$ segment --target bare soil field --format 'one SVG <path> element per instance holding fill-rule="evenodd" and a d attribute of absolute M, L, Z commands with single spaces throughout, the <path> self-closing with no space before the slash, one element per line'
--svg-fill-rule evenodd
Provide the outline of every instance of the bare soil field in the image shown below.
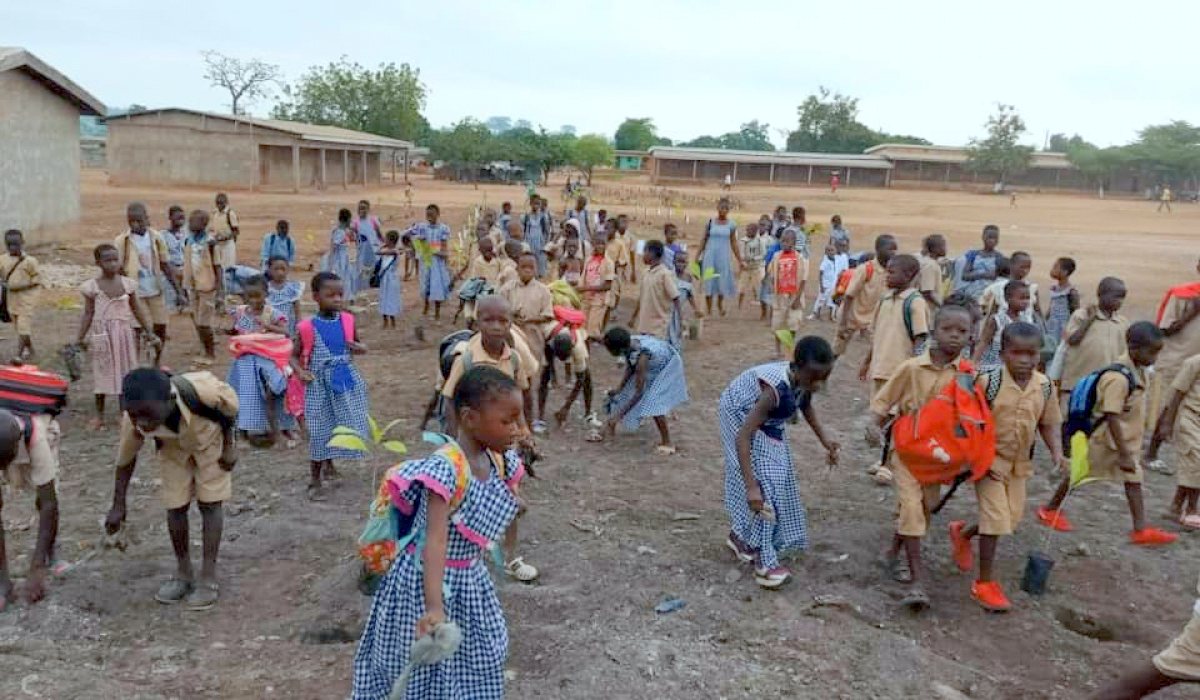
<path fill-rule="evenodd" d="M 1200 540 L 1187 534 L 1176 547 L 1150 551 L 1125 544 L 1129 518 L 1121 493 L 1102 485 L 1086 489 L 1068 504 L 1078 532 L 1053 537 L 1027 517 L 1016 537 L 1001 542 L 998 572 L 1016 606 L 1007 616 L 986 615 L 969 597 L 970 578 L 953 567 L 944 524 L 974 511 L 974 497 L 966 489 L 935 519 L 925 551 L 934 580 L 932 610 L 918 617 L 899 608 L 900 587 L 885 580 L 876 560 L 892 529 L 891 493 L 872 484 L 864 469 L 876 455 L 861 440 L 867 389 L 854 378 L 866 347 L 856 343 L 816 404 L 822 419 L 843 445 L 842 465 L 831 471 L 806 425 L 791 429 L 813 547 L 792 562 L 797 579 L 777 592 L 762 591 L 724 548 L 723 459 L 716 430 L 716 400 L 728 381 L 753 364 L 772 359 L 772 338 L 754 308 L 705 321 L 703 336 L 684 351 L 691 397 L 671 426 L 680 455 L 657 458 L 652 426 L 599 445 L 586 443 L 579 417 L 541 443 L 546 458 L 524 492 L 531 510 L 521 523 L 524 555 L 543 570 L 536 584 L 500 583 L 511 635 L 510 698 L 940 698 L 936 683 L 978 700 L 1076 698 L 1165 646 L 1191 615 Z M 116 432 L 86 432 L 91 410 L 90 378 L 77 382 L 63 424 L 59 558 L 81 562 L 37 606 L 11 605 L 0 617 L 0 698 L 341 698 L 348 694 L 354 643 L 368 603 L 357 591 L 354 544 L 373 485 L 374 464 L 347 464 L 329 500 L 312 504 L 304 498 L 306 451 L 244 449 L 227 511 L 219 606 L 203 614 L 154 603 L 153 592 L 173 566 L 151 458 L 143 459 L 130 492 L 131 545 L 125 552 L 101 549 L 101 522 L 110 500 Z M 975 244 L 986 222 L 1002 227 L 1001 250 L 1032 253 L 1036 280 L 1046 285 L 1053 257 L 1072 254 L 1080 264 L 1076 282 L 1087 294 L 1104 275 L 1119 275 L 1129 284 L 1128 316 L 1147 319 L 1167 286 L 1194 279 L 1200 207 L 1179 204 L 1173 214 L 1156 215 L 1151 203 L 1023 193 L 1014 209 L 1006 198 L 962 193 L 842 189 L 835 200 L 826 189 L 734 189 L 743 225 L 778 204 L 807 206 L 811 222 L 842 214 L 859 250 L 878 232 L 894 231 L 909 252 L 931 231 L 947 234 L 952 256 Z M 366 196 L 390 227 L 404 229 L 426 202 L 439 202 L 451 227 L 460 227 L 471 204 L 522 200 L 524 187 L 464 185 L 417 179 L 410 214 L 402 187 L 301 194 L 229 193 L 242 221 L 242 260 L 256 260 L 259 242 L 277 218 L 289 218 L 303 254 L 294 278 L 306 280 L 338 209 Z M 414 452 L 422 452 L 417 426 L 434 380 L 437 339 L 452 329 L 448 320 L 428 325 L 423 343 L 411 331 L 420 314 L 414 283 L 407 284 L 402 328 L 384 333 L 370 308 L 361 327 L 372 352 L 361 360 L 376 418 L 403 418 L 402 437 Z M 162 227 L 168 204 L 212 208 L 211 190 L 115 190 L 93 170 L 85 173 L 83 220 L 31 252 L 44 260 L 90 265 L 92 247 L 124 230 L 124 204 L 142 199 Z M 599 208 L 636 214 L 635 236 L 652 238 L 670 212 L 695 246 L 719 192 L 716 187 L 684 189 L 698 199 L 677 211 L 660 206 L 644 178 L 598 181 Z M 72 292 L 50 291 L 35 321 L 35 345 L 44 358 L 75 337 L 79 311 L 67 308 Z M 24 576 L 34 536 L 32 494 L 8 492 L 3 515 L 16 577 Z M 1026 554 L 1045 547 L 1057 561 L 1046 596 L 1034 599 L 1017 590 Z M 165 363 L 183 368 L 198 347 L 188 319 L 174 316 Z M 1174 490 L 1173 478 L 1149 474 L 1147 509 L 1156 521 Z M 1030 505 L 1047 497 L 1051 486 L 1043 450 L 1030 488 Z M 612 387 L 621 375 L 616 363 L 600 357 L 594 363 L 598 389 Z M 665 598 L 681 598 L 686 608 L 658 616 L 653 607 Z M 811 324 L 805 331 L 830 336 L 828 322 Z M 13 347 L 10 327 L 2 327 L 3 352 Z M 627 294 L 619 318 L 627 320 L 634 304 Z M 198 557 L 199 517 L 191 518 Z M 1184 689 L 1160 697 L 1191 697 Z"/>

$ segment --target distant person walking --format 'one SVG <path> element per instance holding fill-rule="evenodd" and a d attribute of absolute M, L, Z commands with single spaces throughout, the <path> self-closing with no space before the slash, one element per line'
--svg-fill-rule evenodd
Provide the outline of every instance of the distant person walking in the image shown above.
<path fill-rule="evenodd" d="M 840 177 L 839 173 L 835 171 L 832 175 L 830 181 L 831 190 L 831 194 L 836 197 L 838 188 L 840 184 Z"/>
<path fill-rule="evenodd" d="M 237 266 L 237 241 L 240 231 L 238 217 L 229 205 L 228 195 L 224 193 L 218 193 L 215 198 L 215 208 L 210 215 L 210 221 L 211 231 L 218 245 L 217 249 L 218 263 L 223 270 Z"/>
<path fill-rule="evenodd" d="M 1161 188 L 1158 207 L 1156 211 L 1161 212 L 1165 206 L 1168 213 L 1172 213 L 1171 202 L 1173 195 L 1169 185 L 1164 184 Z"/>

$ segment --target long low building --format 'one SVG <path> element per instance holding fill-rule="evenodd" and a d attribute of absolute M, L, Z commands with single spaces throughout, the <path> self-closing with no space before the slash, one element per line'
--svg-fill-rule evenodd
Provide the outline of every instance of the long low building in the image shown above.
<path fill-rule="evenodd" d="M 652 163 L 650 168 L 654 181 L 685 180 L 723 182 L 728 175 L 733 182 L 776 183 L 786 185 L 828 183 L 833 175 L 837 173 L 843 185 L 887 187 L 893 166 L 887 159 L 874 155 L 780 152 L 668 147 L 652 147 L 649 151 Z"/>
<path fill-rule="evenodd" d="M 209 186 L 233 189 L 277 189 L 297 191 L 301 189 L 374 185 L 407 178 L 408 156 L 414 146 L 410 142 L 343 128 L 245 116 L 226 115 L 181 108 L 163 108 L 125 114 L 108 119 L 107 164 L 111 184 L 120 186 L 164 184 Z"/>
<path fill-rule="evenodd" d="M 651 161 L 649 169 L 655 182 L 684 181 L 723 182 L 727 176 L 735 183 L 773 183 L 783 185 L 828 185 L 835 173 L 843 186 L 962 188 L 990 188 L 994 184 L 989 176 L 976 174 L 965 168 L 969 157 L 967 148 L 929 145 L 883 144 L 868 149 L 862 154 L 772 152 L 701 148 L 654 147 L 649 150 Z M 1030 189 L 1086 189 L 1089 183 L 1063 153 L 1035 152 L 1027 171 L 1010 179 L 1005 185 Z"/>

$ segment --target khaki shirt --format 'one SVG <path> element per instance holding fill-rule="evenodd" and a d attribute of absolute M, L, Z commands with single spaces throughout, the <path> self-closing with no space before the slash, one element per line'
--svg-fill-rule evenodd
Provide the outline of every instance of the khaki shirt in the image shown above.
<path fill-rule="evenodd" d="M 667 270 L 664 265 L 658 264 L 648 270 L 642 280 L 636 333 L 654 336 L 663 339 L 667 337 L 669 322 L 674 306 L 674 302 L 680 295 L 676 284 L 674 272 Z"/>
<path fill-rule="evenodd" d="M 618 233 L 606 242 L 606 257 L 612 261 L 617 268 L 628 266 L 631 246 L 630 237 L 627 231 L 625 235 Z"/>
<path fill-rule="evenodd" d="M 873 322 L 871 363 L 869 369 L 869 379 L 889 379 L 900 364 L 914 355 L 915 347 L 914 338 L 929 334 L 927 302 L 916 289 L 900 290 L 890 290 L 879 300 Z M 904 317 L 904 301 L 912 296 L 909 319 L 912 327 L 911 338 Z"/>
<path fill-rule="evenodd" d="M 237 264 L 237 242 L 233 237 L 233 228 L 239 228 L 238 217 L 232 209 L 227 207 L 224 211 L 213 210 L 210 214 L 210 229 L 218 244 L 218 256 L 223 267 L 231 267 Z"/>
<path fill-rule="evenodd" d="M 494 287 L 498 287 L 502 271 L 504 267 L 502 259 L 498 256 L 493 256 L 492 261 L 487 261 L 481 255 L 477 255 L 472 259 L 465 275 L 465 279 L 483 278 Z"/>
<path fill-rule="evenodd" d="M 548 322 L 554 320 L 553 301 L 553 294 L 545 284 L 534 278 L 528 283 L 522 283 L 519 279 L 514 283 L 510 283 L 502 290 L 502 294 L 508 299 L 511 307 L 514 322 L 522 325 Z"/>
<path fill-rule="evenodd" d="M 1175 437 L 1180 453 L 1186 454 L 1200 449 L 1200 381 L 1200 353 L 1186 360 L 1174 378 L 1171 389 L 1180 392 L 1183 397 L 1177 417 Z"/>
<path fill-rule="evenodd" d="M 37 258 L 27 255 L 22 258 L 0 253 L 0 279 L 7 278 L 10 289 L 7 299 L 8 308 L 11 314 L 19 316 L 32 312 L 38 296 L 38 289 L 41 285 L 40 278 L 40 266 Z M 25 288 L 15 292 L 11 287 Z"/>
<path fill-rule="evenodd" d="M 1057 431 L 1063 420 L 1059 403 L 1051 382 L 1044 374 L 1035 371 L 1026 386 L 1022 388 L 1012 376 L 1006 366 L 1001 366 L 1001 384 L 992 404 L 992 412 L 996 435 L 996 456 L 1014 463 L 1018 467 L 1030 467 L 1029 472 L 1013 471 L 1019 476 L 1027 476 L 1031 470 L 1031 454 L 1041 426 L 1053 427 Z"/>
<path fill-rule="evenodd" d="M 1200 317 L 1188 323 L 1177 333 L 1164 339 L 1163 347 L 1155 362 L 1156 371 L 1169 380 L 1188 358 L 1200 353 Z M 1160 328 L 1165 329 L 1187 314 L 1188 309 L 1193 300 L 1175 297 L 1169 302 L 1164 310 L 1163 318 L 1159 324 Z"/>
<path fill-rule="evenodd" d="M 159 443 L 158 455 L 160 459 L 182 465 L 190 458 L 194 459 L 198 469 L 217 464 L 224 447 L 222 429 L 217 423 L 194 415 L 172 386 L 172 397 L 181 414 L 178 433 L 161 426 L 152 432 L 144 433 L 134 425 L 127 413 L 122 415 L 117 461 L 118 466 L 129 464 L 138 454 L 146 438 L 158 439 Z M 201 403 L 216 409 L 234 421 L 240 408 L 235 390 L 209 371 L 185 373 L 181 375 L 192 384 Z"/>
<path fill-rule="evenodd" d="M 515 380 L 521 390 L 526 392 L 531 386 L 531 379 L 538 369 L 536 361 L 523 353 L 506 344 L 500 356 L 492 356 L 483 347 L 481 335 L 477 333 L 467 342 L 458 354 L 442 387 L 442 395 L 447 398 L 452 398 L 457 385 L 465 373 L 464 355 L 469 351 L 471 356 L 471 366 L 493 366 Z"/>
<path fill-rule="evenodd" d="M 559 335 L 566 335 L 571 338 L 572 344 L 571 356 L 572 370 L 575 374 L 580 374 L 587 371 L 590 358 L 590 353 L 587 346 L 588 334 L 585 328 L 578 328 L 573 332 L 569 329 L 565 328 L 559 332 Z M 548 338 L 548 343 L 553 338 Z"/>
<path fill-rule="evenodd" d="M 939 260 L 922 253 L 919 258 L 920 268 L 918 279 L 918 290 L 923 293 L 929 293 L 937 303 L 941 304 L 943 300 L 942 295 L 943 277 L 942 270 Z"/>
<path fill-rule="evenodd" d="M 1078 380 L 1090 373 L 1113 363 L 1126 352 L 1126 335 L 1129 325 L 1128 319 L 1118 314 L 1110 317 L 1099 314 L 1090 326 L 1081 343 L 1075 346 L 1067 346 L 1060 386 L 1065 391 L 1070 391 Z M 1087 310 L 1081 309 L 1073 313 L 1064 332 L 1066 337 L 1070 337 L 1082 327 L 1087 316 Z"/>
<path fill-rule="evenodd" d="M 1145 403 L 1146 374 L 1144 369 L 1136 367 L 1128 355 L 1123 353 L 1115 362 L 1130 369 L 1136 385 L 1131 388 L 1124 376 L 1119 372 L 1106 372 L 1097 382 L 1095 416 L 1108 415 L 1108 422 L 1115 418 L 1120 425 L 1125 447 L 1136 459 L 1140 453 L 1145 429 Z M 1103 439 L 1110 449 L 1117 450 L 1118 446 L 1106 424 L 1097 433 L 1104 432 Z M 1093 439 L 1100 437 L 1094 434 Z"/>
<path fill-rule="evenodd" d="M 874 259 L 865 265 L 856 267 L 845 295 L 852 298 L 852 303 L 849 309 L 848 328 L 855 329 L 869 328 L 873 320 L 875 309 L 886 288 L 887 270 Z M 869 281 L 867 277 L 867 270 L 872 270 Z"/>
<path fill-rule="evenodd" d="M 114 241 L 114 245 L 117 249 L 123 275 L 136 281 L 139 279 L 140 263 L 135 241 L 131 240 L 132 232 L 127 231 L 118 235 Z M 169 249 L 161 233 L 147 228 L 145 235 L 150 236 L 152 243 L 151 248 L 152 268 L 147 271 L 157 275 L 161 271 L 162 261 L 170 259 Z"/>
<path fill-rule="evenodd" d="M 870 401 L 870 411 L 877 416 L 887 416 L 894 408 L 902 414 L 914 413 L 941 390 L 948 382 L 952 381 L 957 373 L 957 363 L 953 362 L 940 369 L 934 366 L 928 350 L 919 355 L 904 361 L 896 368 L 891 377 L 879 390 Z"/>
<path fill-rule="evenodd" d="M 594 301 L 611 299 L 615 287 L 616 273 L 616 264 L 606 255 L 598 260 L 594 254 L 584 263 L 581 281 L 581 287 L 585 288 L 599 285 L 605 282 L 610 282 L 609 292 L 584 291 L 581 296 L 585 299 Z"/>
<path fill-rule="evenodd" d="M 217 281 L 214 269 L 214 253 L 217 243 L 211 235 L 207 235 L 197 243 L 189 232 L 188 236 L 184 239 L 184 251 L 183 284 L 185 289 L 191 289 L 201 292 L 211 292 L 217 289 Z"/>
<path fill-rule="evenodd" d="M 497 257 L 496 259 L 500 260 L 500 271 L 498 275 L 496 286 L 498 290 L 511 283 L 519 282 L 519 277 L 516 263 L 510 259 Z"/>

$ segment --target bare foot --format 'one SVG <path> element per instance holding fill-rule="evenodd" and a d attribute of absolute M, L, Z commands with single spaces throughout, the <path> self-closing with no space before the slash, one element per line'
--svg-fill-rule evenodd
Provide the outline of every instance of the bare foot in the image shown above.
<path fill-rule="evenodd" d="M 557 427 L 561 428 L 566 421 L 568 417 L 568 410 L 561 410 L 554 413 L 554 417 L 556 422 Z"/>
<path fill-rule="evenodd" d="M 38 567 L 31 567 L 28 576 L 25 581 L 23 591 L 25 601 L 30 604 L 34 604 L 42 600 L 45 594 L 46 584 L 46 572 L 44 568 Z"/>

